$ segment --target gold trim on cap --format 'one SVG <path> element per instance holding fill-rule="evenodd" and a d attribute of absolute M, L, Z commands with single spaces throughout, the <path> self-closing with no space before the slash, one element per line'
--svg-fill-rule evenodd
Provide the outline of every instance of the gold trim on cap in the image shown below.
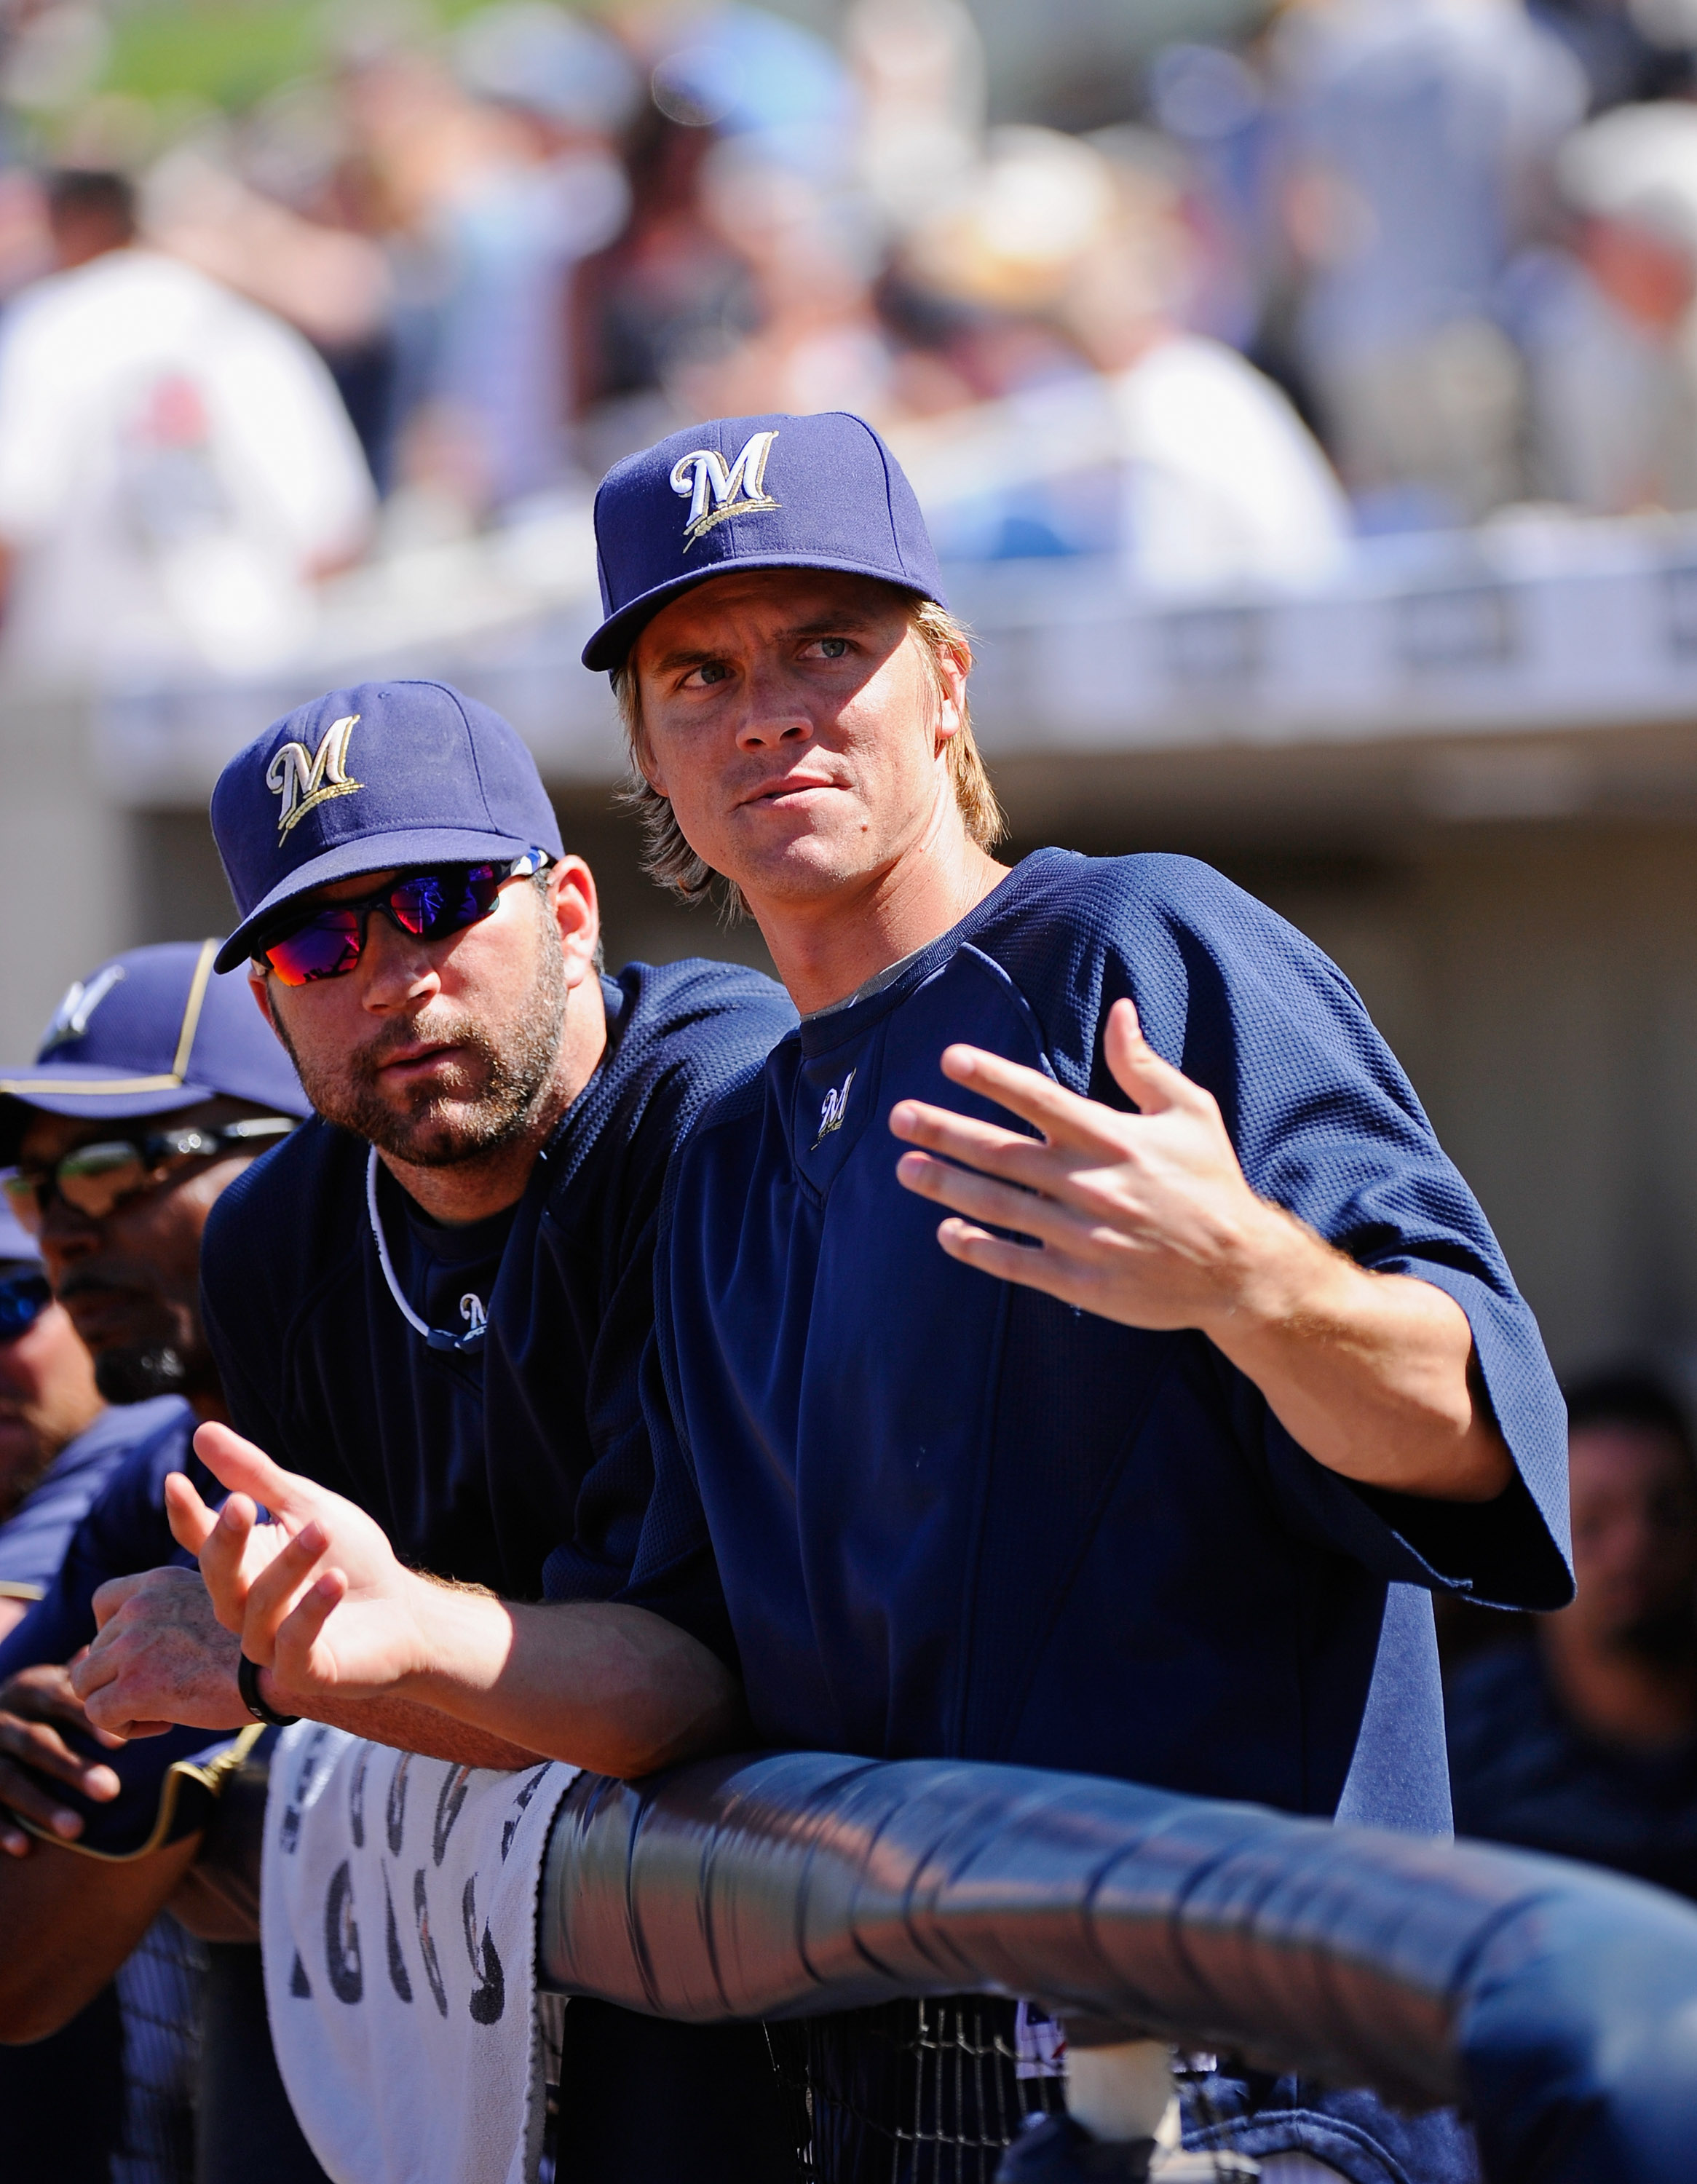
<path fill-rule="evenodd" d="M 96 1098 L 181 1089 L 186 1082 L 186 1072 L 220 941 L 208 939 L 201 945 L 186 1000 L 170 1073 L 103 1081 L 86 1079 L 0 1078 L 0 1095 L 28 1099 L 32 1093 Z"/>

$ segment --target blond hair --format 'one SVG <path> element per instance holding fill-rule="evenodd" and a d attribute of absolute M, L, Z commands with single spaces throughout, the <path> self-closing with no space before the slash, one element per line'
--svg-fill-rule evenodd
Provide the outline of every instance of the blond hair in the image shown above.
<path fill-rule="evenodd" d="M 621 801 L 636 812 L 643 834 L 643 869 L 651 878 L 692 904 L 719 892 L 722 921 L 731 924 L 746 914 L 746 904 L 737 883 L 709 866 L 688 844 L 666 799 L 646 779 L 640 765 L 643 733 L 639 688 L 628 658 L 611 678 L 632 766 L 632 779 L 620 793 Z M 947 746 L 948 764 L 958 806 L 969 838 L 987 850 L 1003 837 L 1006 824 L 974 736 L 965 690 L 960 699 L 960 727 Z M 936 601 L 918 598 L 909 602 L 908 626 L 917 640 L 940 705 L 949 695 L 944 663 L 953 660 L 965 673 L 973 665 L 970 634 L 964 624 Z"/>

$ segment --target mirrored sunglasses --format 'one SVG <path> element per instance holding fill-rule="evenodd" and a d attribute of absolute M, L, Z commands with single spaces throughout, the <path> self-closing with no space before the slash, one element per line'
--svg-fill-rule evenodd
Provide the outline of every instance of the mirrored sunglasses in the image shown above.
<path fill-rule="evenodd" d="M 256 1150 L 298 1127 L 295 1117 L 248 1118 L 220 1127 L 200 1127 L 102 1140 L 77 1147 L 49 1166 L 22 1165 L 5 1179 L 3 1188 L 12 1212 L 27 1233 L 40 1234 L 47 1201 L 55 1192 L 70 1206 L 91 1218 L 105 1218 L 121 1201 L 160 1182 L 165 1167 L 176 1159 L 210 1156 L 236 1148 Z"/>
<path fill-rule="evenodd" d="M 38 1273 L 22 1273 L 0 1279 L 0 1346 L 18 1339 L 36 1321 L 52 1301 L 52 1293 L 46 1278 Z"/>
<path fill-rule="evenodd" d="M 551 862 L 544 852 L 533 849 L 528 855 L 508 861 L 476 865 L 447 865 L 405 874 L 366 896 L 329 905 L 257 945 L 257 957 L 287 985 L 295 987 L 347 974 L 356 967 L 365 948 L 370 917 L 380 914 L 400 933 L 431 942 L 447 938 L 489 917 L 497 907 L 501 889 L 509 879 L 532 875 Z"/>

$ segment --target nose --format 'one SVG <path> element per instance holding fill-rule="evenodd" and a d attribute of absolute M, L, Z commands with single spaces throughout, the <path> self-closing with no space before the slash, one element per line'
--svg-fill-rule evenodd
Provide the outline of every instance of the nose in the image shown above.
<path fill-rule="evenodd" d="M 374 913 L 368 920 L 365 944 L 357 969 L 363 1006 L 375 1013 L 386 1013 L 428 1000 L 441 990 L 441 975 L 432 958 L 429 944 L 396 928 L 388 919 Z"/>
<path fill-rule="evenodd" d="M 101 1223 L 74 1206 L 55 1190 L 49 1195 L 42 1217 L 39 1241 L 49 1281 L 57 1291 L 67 1272 L 81 1260 L 94 1254 L 101 1246 Z"/>
<path fill-rule="evenodd" d="M 762 661 L 748 676 L 744 708 L 737 738 L 739 749 L 750 752 L 805 743 L 814 735 L 814 723 L 810 715 L 798 705 L 796 692 L 787 677 Z"/>

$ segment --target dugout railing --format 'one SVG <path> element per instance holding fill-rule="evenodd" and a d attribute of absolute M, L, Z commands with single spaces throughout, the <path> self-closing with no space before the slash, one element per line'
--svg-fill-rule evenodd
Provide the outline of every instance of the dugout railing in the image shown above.
<path fill-rule="evenodd" d="M 871 1763 L 808 1752 L 703 1763 L 634 1785 L 585 1775 L 569 1791 L 551 1836 L 540 1909 L 539 1968 L 545 1986 L 683 2020 L 804 2019 L 910 1997 L 982 1994 L 1028 1997 L 1066 2019 L 1210 2048 L 1338 2085 L 1367 2085 L 1405 2108 L 1460 2103 L 1475 2120 L 1489 2184 L 1685 2184 L 1697 2171 L 1697 1913 L 1664 1893 L 1559 1859 L 1347 1828 L 1091 1778 L 960 1762 Z"/>

